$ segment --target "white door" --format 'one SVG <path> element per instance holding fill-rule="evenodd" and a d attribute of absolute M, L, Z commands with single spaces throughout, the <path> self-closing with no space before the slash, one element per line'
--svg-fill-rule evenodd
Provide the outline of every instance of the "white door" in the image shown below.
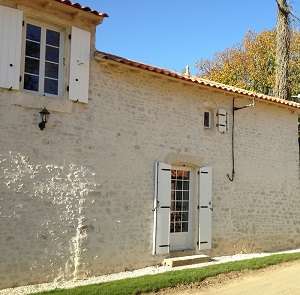
<path fill-rule="evenodd" d="M 173 167 L 171 171 L 171 199 L 170 222 L 170 250 L 174 251 L 192 249 L 193 247 L 193 238 L 192 231 L 193 233 L 192 220 L 192 195 L 191 191 L 192 187 L 191 179 L 191 170 L 187 168 L 183 167 Z"/>

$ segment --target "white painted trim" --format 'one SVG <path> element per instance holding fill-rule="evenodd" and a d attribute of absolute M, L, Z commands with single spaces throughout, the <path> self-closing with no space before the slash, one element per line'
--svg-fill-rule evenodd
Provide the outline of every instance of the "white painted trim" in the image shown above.
<path fill-rule="evenodd" d="M 21 69 L 22 71 L 22 78 L 21 87 L 23 91 L 35 95 L 39 95 L 49 97 L 63 97 L 65 93 L 64 84 L 64 67 L 65 45 L 65 40 L 66 36 L 65 31 L 59 27 L 40 22 L 29 18 L 25 19 L 24 20 L 23 34 L 22 61 Z M 26 43 L 26 28 L 27 24 L 31 24 L 39 27 L 42 29 L 40 47 L 41 45 L 40 60 L 40 65 L 39 86 L 39 91 L 33 91 L 25 89 L 24 88 L 25 61 Z M 55 31 L 60 33 L 59 62 L 58 88 L 58 95 L 49 94 L 44 92 L 45 69 L 46 37 L 46 29 Z"/>

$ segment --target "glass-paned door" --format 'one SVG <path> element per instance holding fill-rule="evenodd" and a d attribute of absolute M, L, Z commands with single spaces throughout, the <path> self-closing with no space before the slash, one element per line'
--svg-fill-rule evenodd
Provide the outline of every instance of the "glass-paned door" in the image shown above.
<path fill-rule="evenodd" d="M 170 231 L 170 243 L 171 250 L 181 250 L 188 249 L 192 246 L 190 245 L 191 241 L 191 207 L 191 171 L 184 167 L 182 168 L 175 168 L 171 170 L 171 190 Z"/>

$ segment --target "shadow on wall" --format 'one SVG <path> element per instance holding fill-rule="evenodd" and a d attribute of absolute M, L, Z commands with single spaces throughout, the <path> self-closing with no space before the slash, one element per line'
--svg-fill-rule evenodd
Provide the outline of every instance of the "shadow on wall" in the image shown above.
<path fill-rule="evenodd" d="M 0 185 L 8 189 L 8 196 L 14 198 L 17 193 L 26 194 L 26 198 L 34 200 L 39 200 L 47 208 L 51 203 L 59 215 L 59 220 L 50 220 L 46 218 L 41 225 L 37 225 L 41 228 L 41 232 L 46 232 L 47 236 L 54 242 L 59 238 L 55 235 L 58 231 L 57 224 L 62 223 L 65 228 L 73 228 L 74 233 L 69 243 L 69 257 L 66 258 L 65 264 L 55 276 L 60 279 L 80 278 L 85 271 L 83 256 L 85 252 L 85 241 L 87 240 L 85 208 L 89 193 L 94 191 L 97 187 L 95 179 L 95 174 L 85 167 L 72 164 L 62 166 L 58 166 L 51 164 L 33 164 L 28 157 L 19 153 L 10 152 L 7 154 L 0 154 Z M 13 212 L 15 208 L 11 207 L 6 208 L 0 207 L 0 217 L 8 217 L 13 216 Z M 51 264 L 49 260 L 49 268 Z M 89 202 L 94 202 L 90 199 Z M 56 254 L 59 255 L 59 250 Z"/>

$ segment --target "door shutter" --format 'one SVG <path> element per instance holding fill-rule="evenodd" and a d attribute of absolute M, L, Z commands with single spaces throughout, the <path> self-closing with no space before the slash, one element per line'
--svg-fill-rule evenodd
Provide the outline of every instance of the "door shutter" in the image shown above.
<path fill-rule="evenodd" d="M 153 254 L 161 255 L 169 253 L 170 247 L 170 216 L 171 194 L 171 166 L 165 163 L 157 162 L 155 168 L 155 187 L 154 212 L 154 223 L 153 246 Z"/>
<path fill-rule="evenodd" d="M 22 34 L 23 12 L 19 10 L 4 6 L 0 6 L 0 87 L 3 88 L 18 90 L 20 86 L 20 77 L 22 41 Z"/>
<path fill-rule="evenodd" d="M 79 102 L 88 103 L 89 89 L 89 78 L 90 64 L 91 34 L 90 32 L 80 29 L 76 27 L 72 27 L 71 40 L 71 47 L 70 70 L 69 93 L 70 100 Z"/>
<path fill-rule="evenodd" d="M 198 176 L 199 174 L 199 250 L 204 250 L 211 249 L 212 245 L 212 214 L 213 207 L 212 206 L 212 167 L 204 167 L 199 170 Z"/>

